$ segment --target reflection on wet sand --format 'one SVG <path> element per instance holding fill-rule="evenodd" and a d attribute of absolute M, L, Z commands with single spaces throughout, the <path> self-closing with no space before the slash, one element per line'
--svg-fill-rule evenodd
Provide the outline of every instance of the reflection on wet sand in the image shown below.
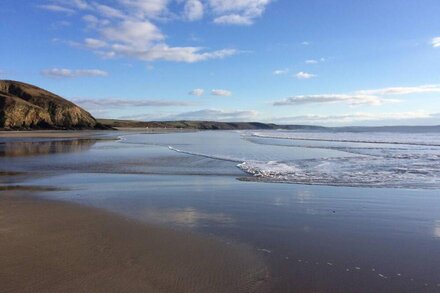
<path fill-rule="evenodd" d="M 77 140 L 71 140 L 49 141 L 25 142 L 6 142 L 2 144 L 0 142 L 0 157 L 17 157 L 32 156 L 52 154 L 59 153 L 80 152 L 88 150 L 98 141 L 95 139 L 79 139 Z"/>
<path fill-rule="evenodd" d="M 7 191 L 11 192 L 16 191 L 32 191 L 36 192 L 38 191 L 42 192 L 47 191 L 64 191 L 67 189 L 57 188 L 59 187 L 41 186 L 30 186 L 12 185 L 0 185 L 0 191 Z M 7 194 L 10 195 L 12 194 Z"/>
<path fill-rule="evenodd" d="M 440 238 L 440 220 L 439 220 L 435 222 L 434 233 L 434 237 L 436 238 Z"/>
<path fill-rule="evenodd" d="M 209 213 L 203 212 L 191 207 L 180 209 L 157 209 L 149 208 L 143 210 L 143 215 L 146 219 L 157 223 L 164 224 L 170 224 L 187 227 L 188 228 L 194 228 L 207 222 L 211 222 L 219 224 L 231 224 L 234 222 L 231 217 L 223 213 Z"/>

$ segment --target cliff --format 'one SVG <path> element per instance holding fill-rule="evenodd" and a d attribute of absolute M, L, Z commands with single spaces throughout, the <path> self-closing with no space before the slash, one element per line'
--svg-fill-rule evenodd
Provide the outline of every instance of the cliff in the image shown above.
<path fill-rule="evenodd" d="M 0 80 L 0 128 L 14 130 L 37 129 L 93 129 L 102 127 L 91 114 L 74 104 L 52 93 L 32 85 L 16 81 Z"/>

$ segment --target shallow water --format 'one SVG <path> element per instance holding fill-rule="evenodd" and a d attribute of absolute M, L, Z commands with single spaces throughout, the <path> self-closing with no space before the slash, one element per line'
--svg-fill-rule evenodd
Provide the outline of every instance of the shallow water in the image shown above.
<path fill-rule="evenodd" d="M 0 169 L 10 180 L 8 185 L 38 187 L 42 196 L 103 208 L 143 221 L 215 236 L 226 242 L 240 242 L 248 244 L 268 263 L 275 292 L 438 292 L 440 288 L 440 198 L 438 190 L 422 188 L 374 188 L 268 183 L 237 180 L 252 178 L 236 167 L 243 162 L 290 162 L 357 156 L 339 149 L 274 145 L 259 141 L 255 143 L 252 139 L 268 139 L 253 137 L 251 132 L 200 132 L 180 134 L 120 134 L 123 140 L 87 142 L 81 148 L 55 147 L 53 152 L 36 151 L 34 155 L 10 156 L 0 156 Z M 58 187 L 49 192 L 40 187 Z M 38 175 L 23 177 L 22 173 Z M 41 149 L 41 145 L 35 144 L 36 149 Z M 18 176 L 20 180 L 12 180 Z"/>

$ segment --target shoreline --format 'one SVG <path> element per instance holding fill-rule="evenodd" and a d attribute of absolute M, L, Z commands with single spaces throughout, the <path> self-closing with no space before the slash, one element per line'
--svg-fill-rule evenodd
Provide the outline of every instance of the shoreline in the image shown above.
<path fill-rule="evenodd" d="M 179 231 L 152 225 L 143 224 L 102 210 L 63 202 L 41 199 L 28 192 L 2 191 L 0 198 L 0 260 L 2 264 L 0 268 L 0 291 L 43 292 L 76 292 L 81 291 L 108 292 L 265 292 L 268 285 L 268 277 L 267 268 L 258 257 L 243 245 L 227 245 L 217 240 L 187 232 Z"/>
<path fill-rule="evenodd" d="M 179 133 L 190 133 L 204 130 L 190 129 L 168 128 L 129 128 L 119 127 L 112 130 L 25 130 L 21 131 L 11 130 L 0 130 L 0 138 L 59 138 L 79 138 L 96 138 L 103 134 L 115 134 L 119 132 L 146 134 L 156 134 Z"/>

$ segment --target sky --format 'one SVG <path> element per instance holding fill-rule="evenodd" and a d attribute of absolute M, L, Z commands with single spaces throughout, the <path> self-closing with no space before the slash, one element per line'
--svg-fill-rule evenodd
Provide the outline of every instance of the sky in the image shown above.
<path fill-rule="evenodd" d="M 99 118 L 146 120 L 199 120 L 272 122 L 282 124 L 315 124 L 327 126 L 352 125 L 440 125 L 440 6 L 438 0 L 199 0 L 2 0 L 0 11 L 0 57 L 0 79 L 11 79 L 30 83 L 51 91 L 78 104 Z"/>

